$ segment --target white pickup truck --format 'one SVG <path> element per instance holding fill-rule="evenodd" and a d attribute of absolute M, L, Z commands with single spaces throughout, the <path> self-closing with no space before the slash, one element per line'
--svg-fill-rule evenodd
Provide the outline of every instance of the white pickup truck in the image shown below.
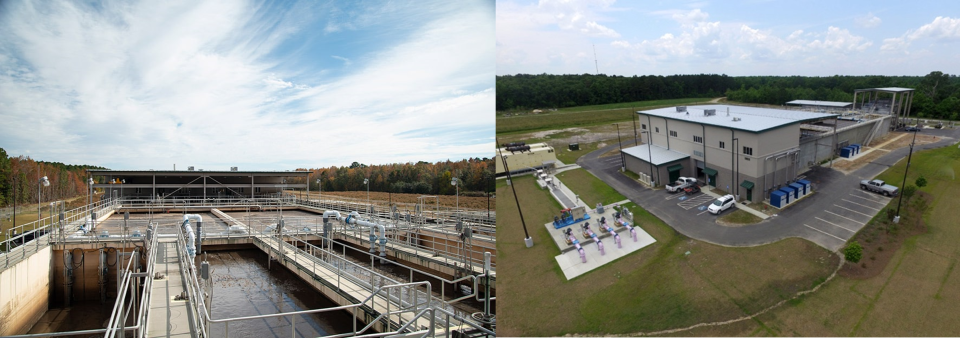
<path fill-rule="evenodd" d="M 894 196 L 898 193 L 898 188 L 894 186 L 887 184 L 881 180 L 862 180 L 860 184 L 861 189 L 868 190 L 883 194 L 887 196 Z"/>
<path fill-rule="evenodd" d="M 667 191 L 674 193 L 678 192 L 683 191 L 684 188 L 688 187 L 697 183 L 697 180 L 694 178 L 684 177 L 680 177 L 675 183 L 666 186 Z"/>

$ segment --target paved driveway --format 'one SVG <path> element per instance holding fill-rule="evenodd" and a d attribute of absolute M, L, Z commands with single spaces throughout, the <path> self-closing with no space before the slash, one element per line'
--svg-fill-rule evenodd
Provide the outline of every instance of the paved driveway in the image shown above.
<path fill-rule="evenodd" d="M 882 209 L 889 199 L 879 195 L 859 190 L 859 180 L 872 178 L 907 155 L 908 147 L 892 151 L 848 175 L 843 174 L 830 168 L 816 167 L 804 174 L 806 179 L 812 182 L 816 193 L 783 210 L 777 217 L 772 217 L 758 224 L 739 227 L 726 227 L 715 223 L 715 216 L 700 209 L 709 202 L 702 194 L 687 196 L 674 195 L 662 190 L 652 190 L 617 172 L 620 166 L 619 157 L 601 159 L 597 156 L 618 147 L 614 144 L 582 156 L 576 163 L 592 173 L 629 199 L 663 220 L 679 232 L 689 237 L 724 246 L 753 246 L 765 244 L 791 237 L 804 238 L 830 250 L 837 251 L 877 213 Z M 923 134 L 947 137 L 939 142 L 918 147 L 914 150 L 930 149 L 953 144 L 960 136 L 960 128 L 952 130 L 924 129 Z M 890 183 L 899 186 L 900 181 Z"/>

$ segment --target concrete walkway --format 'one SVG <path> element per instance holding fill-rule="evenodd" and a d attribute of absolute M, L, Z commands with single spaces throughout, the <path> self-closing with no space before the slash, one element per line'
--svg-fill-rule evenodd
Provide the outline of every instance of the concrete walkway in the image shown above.
<path fill-rule="evenodd" d="M 151 292 L 150 313 L 148 320 L 147 337 L 192 337 L 196 335 L 192 328 L 188 306 L 189 302 L 182 300 L 174 300 L 175 296 L 186 290 L 182 278 L 178 257 L 176 238 L 161 238 L 158 247 L 154 270 L 166 276 L 162 279 L 153 281 Z"/>

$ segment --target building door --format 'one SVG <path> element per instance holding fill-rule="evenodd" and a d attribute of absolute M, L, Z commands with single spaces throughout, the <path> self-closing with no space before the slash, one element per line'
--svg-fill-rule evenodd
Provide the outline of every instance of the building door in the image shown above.
<path fill-rule="evenodd" d="M 670 166 L 666 169 L 668 169 L 669 177 L 669 181 L 670 183 L 674 182 L 678 180 L 680 176 L 680 172 L 683 168 L 682 164 L 676 164 L 671 166 Z"/>
<path fill-rule="evenodd" d="M 716 187 L 717 185 L 717 172 L 716 170 L 711 168 L 705 167 L 703 170 L 707 177 L 707 185 Z"/>
<path fill-rule="evenodd" d="M 746 192 L 746 197 L 748 201 L 752 201 L 752 189 L 747 189 Z"/>

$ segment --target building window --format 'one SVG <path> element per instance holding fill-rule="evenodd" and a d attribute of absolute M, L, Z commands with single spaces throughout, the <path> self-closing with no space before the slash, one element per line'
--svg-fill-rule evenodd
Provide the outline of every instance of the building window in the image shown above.
<path fill-rule="evenodd" d="M 753 155 L 752 151 L 752 147 L 748 147 L 744 146 L 743 149 L 743 154 L 748 155 Z"/>
<path fill-rule="evenodd" d="M 724 141 L 719 141 L 719 148 L 724 149 L 725 149 L 725 145 Z"/>
<path fill-rule="evenodd" d="M 678 137 L 678 135 L 676 131 L 669 131 L 669 135 L 674 137 Z"/>
<path fill-rule="evenodd" d="M 704 156 L 704 154 L 702 152 L 695 150 L 693 152 L 695 156 L 697 156 L 703 158 Z"/>
<path fill-rule="evenodd" d="M 658 133 L 659 133 L 659 127 L 655 127 L 655 132 Z"/>
<path fill-rule="evenodd" d="M 259 187 L 255 187 L 255 193 L 259 193 L 261 192 L 261 188 Z"/>
<path fill-rule="evenodd" d="M 647 130 L 647 128 L 646 124 L 641 124 L 641 129 L 643 130 Z"/>
<path fill-rule="evenodd" d="M 700 136 L 693 135 L 694 142 L 699 143 L 703 143 L 703 138 Z"/>

